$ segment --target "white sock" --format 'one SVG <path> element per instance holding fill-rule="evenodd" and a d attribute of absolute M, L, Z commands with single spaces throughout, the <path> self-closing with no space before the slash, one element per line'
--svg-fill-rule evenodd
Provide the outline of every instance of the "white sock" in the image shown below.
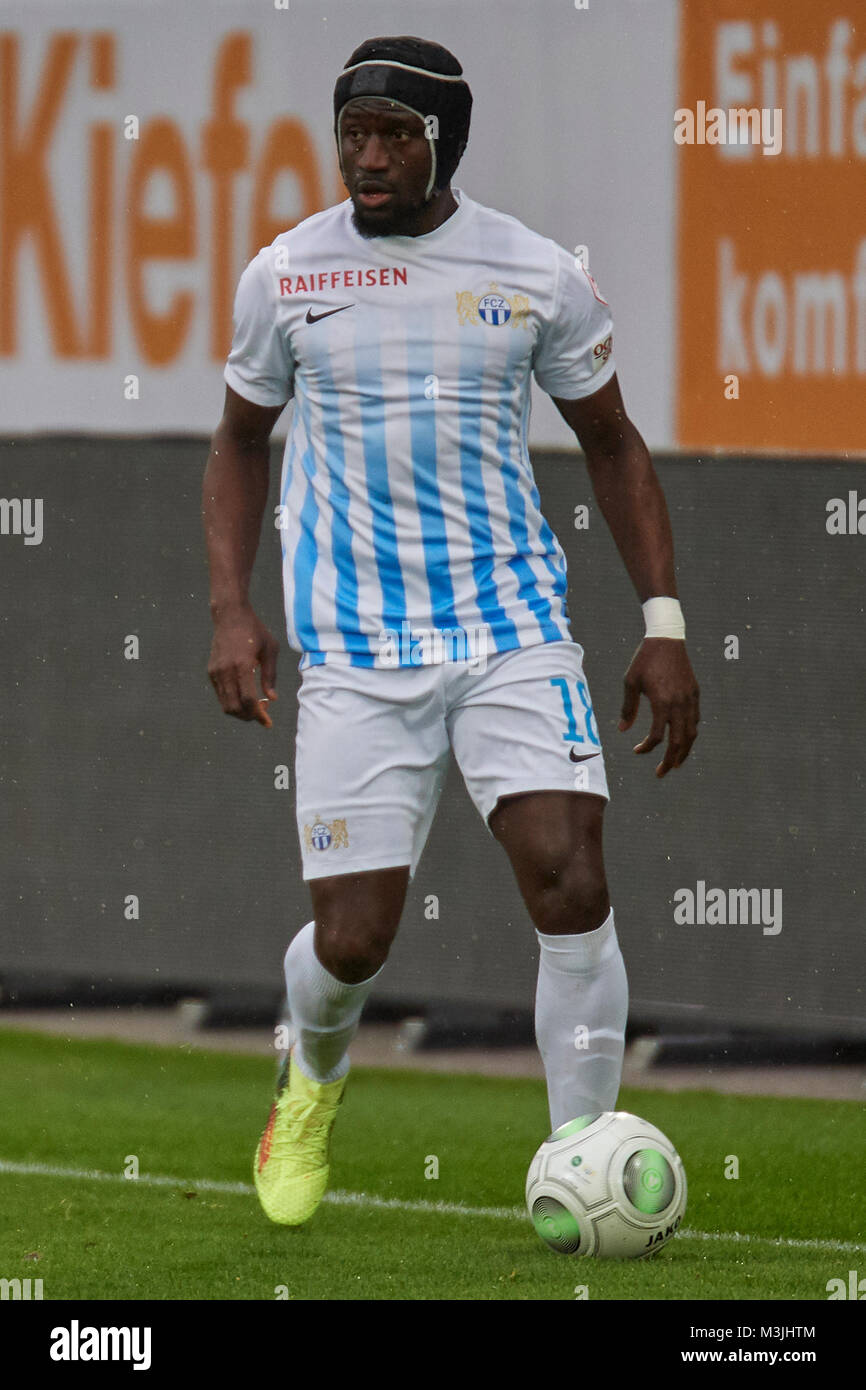
<path fill-rule="evenodd" d="M 621 1080 L 628 1001 L 628 984 L 611 911 L 603 924 L 592 932 L 569 935 L 536 934 L 541 947 L 535 1013 L 536 1036 L 546 1074 L 552 1132 L 566 1122 L 581 1115 L 614 1110 Z"/>
<path fill-rule="evenodd" d="M 314 949 L 314 922 L 310 921 L 293 939 L 286 952 L 284 966 L 290 1017 L 295 1038 L 292 1056 L 294 1064 L 311 1079 L 323 1084 L 341 1079 L 349 1070 L 348 1047 L 358 1028 L 362 1011 L 373 984 L 382 969 L 367 980 L 354 984 L 342 983 L 320 963 Z"/>

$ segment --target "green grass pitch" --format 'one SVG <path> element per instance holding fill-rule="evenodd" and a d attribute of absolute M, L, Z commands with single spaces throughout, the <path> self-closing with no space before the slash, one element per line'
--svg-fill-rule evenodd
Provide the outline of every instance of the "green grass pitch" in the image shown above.
<path fill-rule="evenodd" d="M 0 1278 L 43 1279 L 43 1299 L 301 1300 L 573 1300 L 582 1285 L 591 1300 L 784 1299 L 827 1300 L 826 1281 L 866 1268 L 864 1221 L 865 1110 L 857 1103 L 724 1096 L 710 1093 L 623 1092 L 618 1103 L 660 1126 L 678 1146 L 687 1171 L 690 1195 L 683 1233 L 647 1262 L 574 1260 L 549 1252 L 521 1212 L 526 1169 L 548 1128 L 545 1092 L 541 1082 L 391 1071 L 353 1070 L 335 1131 L 330 1196 L 309 1225 L 296 1232 L 271 1226 L 251 1191 L 252 1156 L 269 1107 L 275 1067 L 268 1059 L 102 1042 L 71 1041 L 11 1031 L 0 1034 Z M 139 1180 L 123 1179 L 132 1155 L 138 1162 Z M 732 1154 L 739 1160 L 739 1178 L 725 1178 Z M 152 1183 L 160 1175 L 180 1182 Z"/>

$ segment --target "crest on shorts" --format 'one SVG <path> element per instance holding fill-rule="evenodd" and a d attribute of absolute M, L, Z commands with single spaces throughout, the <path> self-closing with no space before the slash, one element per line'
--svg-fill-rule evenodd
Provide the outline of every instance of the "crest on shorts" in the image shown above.
<path fill-rule="evenodd" d="M 521 294 L 512 295 L 510 299 L 499 292 L 496 282 L 491 282 L 488 291 L 480 296 L 476 296 L 468 291 L 460 291 L 456 293 L 458 318 L 461 325 L 482 323 L 496 327 L 508 324 L 512 327 L 521 327 L 527 324 L 530 309 L 529 298 Z"/>
<path fill-rule="evenodd" d="M 349 843 L 348 833 L 345 819 L 336 819 L 331 822 L 326 822 L 317 816 L 312 824 L 304 824 L 304 843 L 308 850 L 324 851 L 330 848 L 338 849 L 348 847 Z"/>

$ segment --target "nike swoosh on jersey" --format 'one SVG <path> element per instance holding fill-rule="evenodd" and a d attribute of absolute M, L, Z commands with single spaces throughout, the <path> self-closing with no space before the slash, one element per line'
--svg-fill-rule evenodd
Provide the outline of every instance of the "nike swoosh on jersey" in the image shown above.
<path fill-rule="evenodd" d="M 569 757 L 572 762 L 580 762 L 585 761 L 592 757 L 597 756 L 594 754 L 580 755 L 576 755 L 572 747 L 569 751 Z"/>
<path fill-rule="evenodd" d="M 350 307 L 354 307 L 354 303 L 317 314 L 313 314 L 311 309 L 307 310 L 305 323 L 312 324 L 331 315 L 341 312 Z"/>

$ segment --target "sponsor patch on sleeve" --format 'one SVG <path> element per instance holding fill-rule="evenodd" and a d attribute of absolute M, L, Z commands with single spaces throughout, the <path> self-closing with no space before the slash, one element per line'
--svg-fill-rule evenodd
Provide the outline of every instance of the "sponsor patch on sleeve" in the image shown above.
<path fill-rule="evenodd" d="M 604 366 L 610 357 L 612 350 L 612 334 L 609 334 L 606 338 L 594 345 L 592 352 L 592 372 L 594 374 Z"/>

